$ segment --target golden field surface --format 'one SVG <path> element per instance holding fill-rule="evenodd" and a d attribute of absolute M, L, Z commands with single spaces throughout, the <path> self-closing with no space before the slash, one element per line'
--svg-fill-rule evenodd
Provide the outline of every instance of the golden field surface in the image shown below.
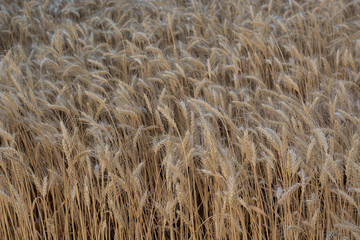
<path fill-rule="evenodd" d="M 0 0 L 0 239 L 301 239 L 360 239 L 360 2 L 356 0 L 288 0 L 136 0 L 40 1 Z"/>

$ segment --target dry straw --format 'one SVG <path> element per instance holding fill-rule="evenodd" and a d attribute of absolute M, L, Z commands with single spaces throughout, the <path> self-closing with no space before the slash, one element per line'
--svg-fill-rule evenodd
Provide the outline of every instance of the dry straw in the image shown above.
<path fill-rule="evenodd" d="M 360 204 L 359 153 L 360 142 L 359 29 L 360 6 L 357 1 L 236 1 L 173 0 L 95 1 L 17 1 L 3 0 L 0 11 L 0 235 L 4 239 L 282 239 L 356 239 L 360 237 L 358 210 Z"/>

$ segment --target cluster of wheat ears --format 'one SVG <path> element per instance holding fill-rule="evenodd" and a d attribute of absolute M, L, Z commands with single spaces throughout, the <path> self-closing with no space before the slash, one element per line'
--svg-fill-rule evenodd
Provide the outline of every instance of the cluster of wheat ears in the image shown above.
<path fill-rule="evenodd" d="M 49 1 L 1 0 L 0 8 L 0 239 L 310 239 L 360 239 L 360 233 L 360 30 L 360 4 L 358 0 L 289 1 L 275 0 L 137 0 Z"/>

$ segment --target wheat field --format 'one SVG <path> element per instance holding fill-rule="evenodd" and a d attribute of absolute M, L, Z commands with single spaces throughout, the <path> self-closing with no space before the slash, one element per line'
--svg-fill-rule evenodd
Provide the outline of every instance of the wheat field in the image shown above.
<path fill-rule="evenodd" d="M 9 239 L 298 239 L 360 239 L 360 0 L 288 0 L 118 0 L 66 0 L 50 1 L 0 0 L 0 239 Z"/>

